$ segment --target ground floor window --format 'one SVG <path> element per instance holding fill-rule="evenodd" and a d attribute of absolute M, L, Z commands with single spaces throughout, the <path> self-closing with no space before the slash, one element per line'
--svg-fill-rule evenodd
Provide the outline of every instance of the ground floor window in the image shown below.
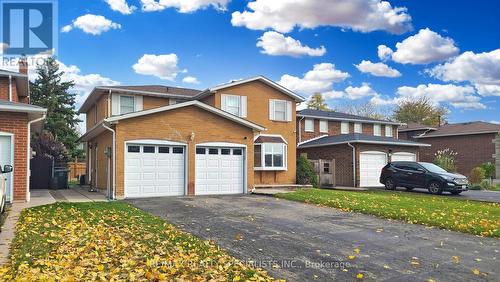
<path fill-rule="evenodd" d="M 283 170 L 287 168 L 287 148 L 286 144 L 280 143 L 264 143 L 260 144 L 256 144 L 254 147 L 254 168 L 264 170 Z"/>

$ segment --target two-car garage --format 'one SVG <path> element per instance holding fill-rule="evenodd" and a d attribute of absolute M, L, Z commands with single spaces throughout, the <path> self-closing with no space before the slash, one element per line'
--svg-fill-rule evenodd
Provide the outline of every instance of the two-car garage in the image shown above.
<path fill-rule="evenodd" d="M 126 142 L 125 150 L 124 193 L 125 198 L 176 196 L 187 195 L 188 177 L 188 154 L 186 144 L 174 142 L 149 140 L 141 141 Z M 210 195 L 241 194 L 245 192 L 246 172 L 245 158 L 246 150 L 245 145 L 231 144 L 201 144 L 195 147 L 195 159 L 194 163 L 195 173 L 195 195 Z"/>

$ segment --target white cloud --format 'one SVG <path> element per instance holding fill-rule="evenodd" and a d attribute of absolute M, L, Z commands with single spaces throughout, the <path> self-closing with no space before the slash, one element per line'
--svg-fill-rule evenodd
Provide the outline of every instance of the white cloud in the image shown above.
<path fill-rule="evenodd" d="M 314 65 L 313 69 L 309 71 L 301 78 L 287 74 L 283 75 L 278 83 L 284 86 L 293 91 L 310 95 L 316 93 L 321 93 L 326 92 L 331 90 L 333 83 L 340 82 L 344 80 L 349 77 L 349 73 L 335 69 L 335 65 L 330 63 L 323 63 Z"/>
<path fill-rule="evenodd" d="M 9 46 L 8 44 L 0 42 L 0 54 L 3 54 L 4 50 L 6 50 Z"/>
<path fill-rule="evenodd" d="M 497 49 L 490 52 L 476 53 L 470 51 L 465 52 L 446 63 L 437 66 L 427 71 L 432 76 L 445 81 L 449 81 L 462 82 L 466 81 L 474 84 L 479 94 L 486 96 L 500 96 L 500 49 Z"/>
<path fill-rule="evenodd" d="M 142 6 L 143 11 L 150 12 L 155 11 L 159 11 L 163 10 L 167 8 L 176 8 L 179 12 L 184 13 L 191 13 L 196 11 L 200 9 L 204 9 L 211 6 L 218 10 L 225 11 L 230 0 L 157 0 L 141 0 Z"/>
<path fill-rule="evenodd" d="M 384 45 L 379 45 L 378 48 L 378 57 L 383 61 L 389 60 L 391 58 L 393 51 L 388 47 Z"/>
<path fill-rule="evenodd" d="M 317 48 L 313 48 L 303 45 L 300 41 L 288 36 L 286 38 L 283 34 L 273 31 L 267 31 L 260 37 L 257 43 L 257 47 L 262 47 L 261 53 L 262 53 L 274 56 L 287 56 L 298 57 L 307 55 L 308 56 L 322 56 L 327 52 L 324 46 Z"/>
<path fill-rule="evenodd" d="M 396 104 L 396 99 L 382 96 L 383 95 L 376 94 L 370 99 L 370 103 L 371 103 L 378 106 L 387 106 Z"/>
<path fill-rule="evenodd" d="M 491 120 L 493 121 L 489 121 L 491 122 L 489 123 L 500 124 L 500 121 L 495 120 Z"/>
<path fill-rule="evenodd" d="M 109 5 L 112 10 L 120 12 L 121 14 L 128 15 L 132 13 L 133 11 L 137 9 L 138 8 L 132 5 L 128 5 L 127 1 L 125 0 L 105 0 Z"/>
<path fill-rule="evenodd" d="M 351 29 L 356 31 L 367 32 L 378 30 L 384 30 L 391 33 L 400 34 L 412 29 L 411 24 L 411 18 L 405 7 L 392 7 L 390 3 L 386 1 L 374 0 L 329 0 L 327 4 L 322 0 L 256 0 L 247 4 L 248 10 L 241 12 L 238 11 L 233 13 L 231 23 L 235 26 L 244 26 L 250 29 L 257 30 L 264 30 L 270 28 L 283 33 L 289 32 L 297 26 L 300 28 L 314 28 L 320 26 L 333 26 Z"/>
<path fill-rule="evenodd" d="M 200 84 L 199 80 L 195 77 L 191 76 L 187 76 L 183 78 L 182 82 L 190 84 Z"/>
<path fill-rule="evenodd" d="M 81 70 L 77 66 L 73 65 L 66 66 L 63 62 L 58 61 L 60 65 L 60 70 L 64 72 L 62 79 L 65 81 L 73 81 L 75 84 L 73 90 L 80 94 L 86 94 L 81 101 L 83 102 L 87 95 L 94 87 L 99 86 L 110 86 L 119 85 L 119 82 L 95 73 L 86 74 L 82 74 Z"/>
<path fill-rule="evenodd" d="M 404 86 L 398 88 L 397 93 L 400 96 L 396 99 L 415 98 L 419 98 L 426 97 L 436 104 L 447 103 L 456 108 L 473 109 L 484 109 L 487 107 L 480 102 L 481 98 L 474 95 L 475 89 L 471 86 L 461 86 L 450 84 L 426 84 L 428 85 L 421 84 L 416 87 Z"/>
<path fill-rule="evenodd" d="M 146 75 L 152 75 L 157 77 L 163 80 L 174 80 L 179 72 L 181 72 L 178 67 L 178 58 L 176 54 L 172 53 L 172 54 L 157 55 L 147 54 L 143 55 L 133 67 L 136 73 Z"/>
<path fill-rule="evenodd" d="M 364 73 L 369 73 L 375 76 L 382 77 L 392 77 L 392 78 L 401 76 L 401 74 L 398 70 L 394 69 L 383 63 L 374 63 L 370 61 L 364 60 L 360 63 L 361 64 L 355 65 L 358 70 Z"/>
<path fill-rule="evenodd" d="M 73 26 L 71 25 L 66 25 L 61 28 L 61 32 L 65 33 L 70 32 L 73 28 Z"/>
<path fill-rule="evenodd" d="M 453 39 L 442 36 L 428 28 L 420 30 L 416 35 L 411 36 L 396 44 L 396 51 L 393 51 L 385 45 L 378 46 L 378 54 L 381 59 L 387 59 L 389 56 L 396 62 L 404 64 L 426 64 L 439 61 L 443 61 L 452 57 L 458 54 L 459 50 L 455 45 Z"/>
<path fill-rule="evenodd" d="M 334 90 L 326 92 L 323 94 L 325 98 L 330 99 L 337 99 L 341 98 L 353 100 L 356 100 L 368 97 L 379 95 L 376 91 L 372 89 L 368 83 L 362 83 L 362 85 L 358 87 L 349 86 L 342 91 L 338 91 Z"/>
<path fill-rule="evenodd" d="M 75 28 L 80 28 L 83 32 L 94 35 L 100 35 L 101 33 L 109 31 L 111 29 L 120 29 L 121 25 L 113 22 L 105 17 L 100 15 L 86 14 L 75 19 L 71 25 L 67 25 L 62 28 L 61 32 L 68 32 Z"/>

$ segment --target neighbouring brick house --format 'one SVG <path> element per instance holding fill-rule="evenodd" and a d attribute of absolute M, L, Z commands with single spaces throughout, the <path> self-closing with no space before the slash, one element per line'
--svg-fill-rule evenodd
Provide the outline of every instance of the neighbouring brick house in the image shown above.
<path fill-rule="evenodd" d="M 5 175 L 6 179 L 7 201 L 29 201 L 29 185 L 30 166 L 29 161 L 31 156 L 30 139 L 30 133 L 33 127 L 41 125 L 35 123 L 42 120 L 45 116 L 46 110 L 43 108 L 29 104 L 29 100 L 27 68 L 26 64 L 21 61 L 19 73 L 10 71 L 0 70 L 0 166 L 13 165 L 13 171 Z"/>
<path fill-rule="evenodd" d="M 164 86 L 136 86 L 96 87 L 78 111 L 87 115 L 87 132 L 79 139 L 87 144 L 88 181 L 92 186 L 105 191 L 110 197 L 123 198 L 192 195 L 236 194 L 245 193 L 257 186 L 292 185 L 296 184 L 296 134 L 295 130 L 296 104 L 305 101 L 302 97 L 264 77 L 260 76 L 213 87 L 204 91 Z"/>
<path fill-rule="evenodd" d="M 324 111 L 308 109 L 297 112 L 297 128 L 298 154 L 305 154 L 309 160 L 334 160 L 335 165 L 332 172 L 336 186 L 374 187 L 383 185 L 379 183 L 380 170 L 390 161 L 419 161 L 420 149 L 429 145 L 411 141 L 398 139 L 398 127 L 401 123 L 385 120 L 375 119 L 331 111 Z M 324 171 L 331 168 L 318 168 Z"/>
<path fill-rule="evenodd" d="M 500 125 L 496 124 L 479 121 L 451 124 L 447 124 L 437 127 L 429 127 L 417 124 L 409 124 L 399 129 L 400 138 L 412 141 L 417 141 L 426 143 L 431 145 L 431 147 L 422 148 L 420 155 L 421 161 L 434 162 L 436 152 L 446 149 L 450 149 L 457 153 L 455 160 L 458 172 L 467 176 L 469 175 L 472 169 L 486 162 L 496 163 L 496 176 L 500 176 Z"/>

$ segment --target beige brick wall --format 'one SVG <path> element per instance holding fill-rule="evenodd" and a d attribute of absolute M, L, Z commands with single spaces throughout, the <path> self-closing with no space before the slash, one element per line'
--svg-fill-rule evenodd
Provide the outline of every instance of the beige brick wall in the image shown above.
<path fill-rule="evenodd" d="M 170 111 L 120 121 L 116 126 L 116 173 L 117 177 L 116 186 L 117 197 L 123 197 L 124 193 L 124 159 L 125 141 L 144 139 L 155 139 L 182 142 L 187 144 L 188 162 L 188 194 L 193 195 L 195 182 L 195 145 L 207 142 L 229 142 L 247 145 L 247 155 L 248 181 L 247 179 L 248 190 L 252 189 L 254 184 L 253 177 L 253 130 L 214 114 L 198 108 L 194 106 L 191 106 Z M 193 132 L 195 135 L 194 140 L 189 140 Z"/>
<path fill-rule="evenodd" d="M 277 99 L 293 101 L 291 97 L 259 81 L 256 81 L 220 90 L 212 96 L 204 99 L 204 102 L 211 104 L 218 108 L 221 108 L 221 94 L 225 94 L 247 96 L 247 119 L 268 129 L 261 134 L 277 134 L 282 135 L 288 143 L 288 167 L 287 171 L 255 171 L 255 184 L 296 184 L 296 122 L 296 105 L 294 101 L 292 104 L 292 122 L 287 122 L 271 121 L 269 118 L 269 99 Z"/>

